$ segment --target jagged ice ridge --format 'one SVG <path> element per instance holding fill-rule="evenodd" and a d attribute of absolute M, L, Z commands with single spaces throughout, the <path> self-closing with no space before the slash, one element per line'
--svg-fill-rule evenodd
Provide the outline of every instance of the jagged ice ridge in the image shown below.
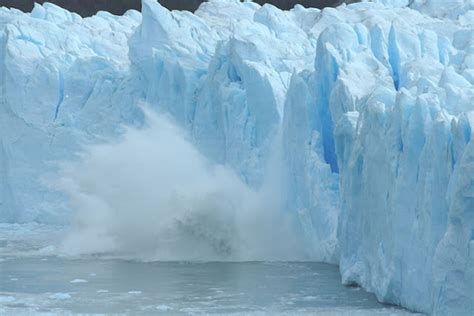
<path fill-rule="evenodd" d="M 0 222 L 69 222 L 71 212 L 63 194 L 43 184 L 42 178 L 57 171 L 57 161 L 74 159 L 81 146 L 121 136 L 126 126 L 142 126 L 144 118 L 140 102 L 167 113 L 187 131 L 199 151 L 211 161 L 230 167 L 249 187 L 258 188 L 271 170 L 268 163 L 277 147 L 282 157 L 280 166 L 285 185 L 285 209 L 296 214 L 315 259 L 339 263 L 344 284 L 356 283 L 375 293 L 380 300 L 427 313 L 467 315 L 474 310 L 474 144 L 472 140 L 474 121 L 474 4 L 472 0 L 379 0 L 317 10 L 297 6 L 289 12 L 249 2 L 215 0 L 205 3 L 194 13 L 167 10 L 152 0 L 143 0 L 143 12 L 129 11 L 122 17 L 103 12 L 86 19 L 51 4 L 36 5 L 31 14 L 0 7 Z"/>

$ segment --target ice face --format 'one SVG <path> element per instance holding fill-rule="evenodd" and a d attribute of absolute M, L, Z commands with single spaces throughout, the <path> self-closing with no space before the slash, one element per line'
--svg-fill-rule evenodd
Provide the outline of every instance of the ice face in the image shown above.
<path fill-rule="evenodd" d="M 403 305 L 413 309 L 428 312 L 469 314 L 473 307 L 473 299 L 466 296 L 471 294 L 473 281 L 470 265 L 473 256 L 470 251 L 472 226 L 470 213 L 473 209 L 470 185 L 457 178 L 458 168 L 463 169 L 463 176 L 472 180 L 472 174 L 463 166 L 465 157 L 469 157 L 473 92 L 472 79 L 469 74 L 472 67 L 472 26 L 445 19 L 442 26 L 437 21 L 410 10 L 403 8 L 385 11 L 385 22 L 381 22 L 372 10 L 360 10 L 358 18 L 334 27 L 329 26 L 319 35 L 314 81 L 320 88 L 313 101 L 320 110 L 326 123 L 330 122 L 328 147 L 323 146 L 326 160 L 332 166 L 333 145 L 340 177 L 341 213 L 339 217 L 338 242 L 343 283 L 356 282 L 376 293 L 380 300 Z M 345 8 L 355 10 L 365 8 L 371 4 L 357 4 Z M 327 130 L 323 124 L 319 129 L 323 139 Z"/>
<path fill-rule="evenodd" d="M 145 103 L 156 111 L 167 113 L 189 136 L 193 147 L 211 163 L 228 167 L 246 189 L 260 191 L 269 183 L 278 183 L 282 209 L 295 215 L 308 252 L 318 260 L 339 263 L 344 283 L 357 283 L 378 295 L 378 299 L 424 312 L 467 314 L 474 309 L 474 250 L 472 138 L 474 89 L 473 38 L 474 5 L 470 0 L 429 1 L 380 0 L 318 10 L 299 7 L 284 12 L 272 6 L 238 1 L 209 1 L 194 13 L 167 10 L 153 0 L 143 0 L 143 12 L 130 11 L 120 18 L 104 12 L 85 19 L 51 4 L 37 5 L 31 14 L 0 8 L 0 129 L 0 222 L 69 222 L 72 210 L 64 193 L 46 185 L 58 170 L 57 161 L 80 160 L 76 153 L 89 145 L 122 138 L 127 126 L 143 126 L 144 116 L 139 104 Z"/>
<path fill-rule="evenodd" d="M 133 123 L 140 120 L 141 112 L 133 105 L 137 97 L 129 73 L 130 63 L 128 59 L 127 40 L 141 19 L 138 13 L 130 13 L 122 17 L 101 13 L 91 18 L 83 19 L 51 4 L 43 6 L 37 5 L 31 14 L 22 14 L 2 8 L 0 16 L 1 93 L 1 110 L 0 118 L 2 129 L 0 138 L 1 174 L 0 189 L 1 217 L 3 221 L 17 222 L 40 221 L 63 221 L 66 208 L 60 206 L 57 196 L 40 183 L 42 175 L 49 173 L 53 161 L 68 159 L 79 149 L 78 145 L 104 136 L 117 135 L 121 122 Z"/>

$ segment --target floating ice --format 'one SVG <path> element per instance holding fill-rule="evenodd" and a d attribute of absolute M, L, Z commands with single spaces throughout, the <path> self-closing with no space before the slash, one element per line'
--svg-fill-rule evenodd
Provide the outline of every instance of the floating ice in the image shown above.
<path fill-rule="evenodd" d="M 134 290 L 135 291 L 128 291 L 128 295 L 129 294 L 137 295 L 142 294 L 142 291 L 138 291 Z"/>
<path fill-rule="evenodd" d="M 56 293 L 49 296 L 50 299 L 61 300 L 66 300 L 71 298 L 71 295 L 67 293 Z"/>
<path fill-rule="evenodd" d="M 12 296 L 8 296 L 0 295 L 0 303 L 8 303 L 13 302 L 17 299 L 16 298 Z"/>
<path fill-rule="evenodd" d="M 164 312 L 172 310 L 173 308 L 167 305 L 158 305 L 157 307 L 156 305 L 156 309 L 159 311 L 163 311 Z"/>
<path fill-rule="evenodd" d="M 83 279 L 75 279 L 73 280 L 72 280 L 69 282 L 75 284 L 80 283 L 88 283 L 88 281 Z"/>

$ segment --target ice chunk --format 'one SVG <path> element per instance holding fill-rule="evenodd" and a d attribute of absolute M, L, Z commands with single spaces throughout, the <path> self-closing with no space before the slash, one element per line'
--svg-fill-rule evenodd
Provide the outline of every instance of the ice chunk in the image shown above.
<path fill-rule="evenodd" d="M 70 283 L 76 284 L 81 283 L 88 283 L 88 281 L 84 279 L 73 279 L 75 280 L 71 280 Z"/>
<path fill-rule="evenodd" d="M 142 291 L 132 290 L 134 291 L 128 291 L 128 294 L 138 295 L 142 294 Z"/>
<path fill-rule="evenodd" d="M 156 309 L 159 311 L 160 311 L 164 312 L 173 310 L 173 308 L 167 305 L 159 305 L 155 307 L 157 308 Z"/>
<path fill-rule="evenodd" d="M 71 298 L 71 295 L 67 293 L 56 293 L 49 296 L 50 299 L 59 300 L 66 300 Z"/>

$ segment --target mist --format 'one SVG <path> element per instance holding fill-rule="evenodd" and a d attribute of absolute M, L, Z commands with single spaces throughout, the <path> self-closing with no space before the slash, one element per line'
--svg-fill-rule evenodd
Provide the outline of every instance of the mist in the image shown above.
<path fill-rule="evenodd" d="M 99 254 L 149 261 L 158 260 L 244 261 L 263 260 L 302 260 L 311 259 L 304 249 L 302 237 L 297 234 L 297 221 L 281 208 L 274 179 L 260 190 L 250 190 L 231 169 L 210 162 L 194 148 L 185 132 L 178 128 L 169 117 L 146 110 L 146 128 L 128 128 L 124 136 L 118 141 L 85 147 L 78 161 L 63 163 L 58 188 L 67 195 L 75 215 L 70 233 L 60 248 L 61 253 L 68 255 Z"/>

